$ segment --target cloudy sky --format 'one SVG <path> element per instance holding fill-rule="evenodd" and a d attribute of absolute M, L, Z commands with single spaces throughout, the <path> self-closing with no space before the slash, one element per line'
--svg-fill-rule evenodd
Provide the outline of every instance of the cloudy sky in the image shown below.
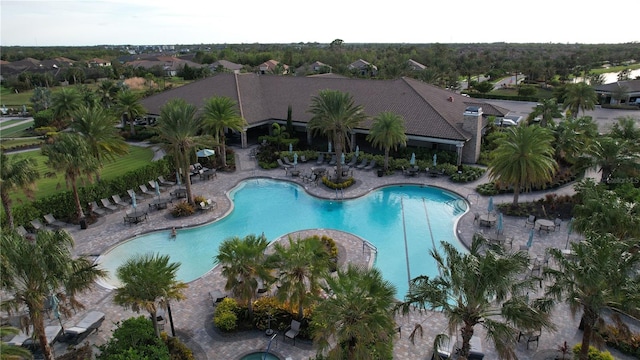
<path fill-rule="evenodd" d="M 312 42 L 327 43 L 339 38 L 348 43 L 468 43 L 504 42 L 515 43 L 615 43 L 640 42 L 640 33 L 634 21 L 615 21 L 621 13 L 612 8 L 610 17 L 602 9 L 603 5 L 594 0 L 572 1 L 553 0 L 523 1 L 497 0 L 437 0 L 381 1 L 327 0 L 312 1 L 304 0 L 250 0 L 236 1 L 214 0 L 67 0 L 24 0 L 14 1 L 0 0 L 1 45 L 46 46 L 115 45 L 229 43 L 281 43 Z"/>

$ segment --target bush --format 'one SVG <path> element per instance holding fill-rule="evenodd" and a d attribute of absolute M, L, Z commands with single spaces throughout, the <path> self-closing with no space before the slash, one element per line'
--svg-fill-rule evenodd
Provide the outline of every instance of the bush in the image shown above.
<path fill-rule="evenodd" d="M 151 320 L 144 316 L 135 318 L 131 318 L 117 323 L 117 329 L 114 330 L 112 338 L 105 344 L 99 347 L 101 353 L 95 359 L 102 360 L 133 359 L 145 359 L 170 360 L 169 352 L 167 347 L 160 338 L 156 337 Z"/>
<path fill-rule="evenodd" d="M 171 360 L 196 360 L 192 352 L 179 338 L 175 337 L 169 337 L 165 332 L 161 333 L 161 337 L 168 349 L 170 354 Z"/>
<path fill-rule="evenodd" d="M 355 179 L 352 177 L 347 178 L 347 179 L 340 183 L 335 183 L 332 181 L 326 176 L 325 175 L 322 179 L 323 184 L 328 187 L 332 189 L 345 189 L 351 186 L 355 183 Z"/>
<path fill-rule="evenodd" d="M 601 352 L 599 350 L 592 346 L 589 347 L 588 355 L 588 359 L 591 360 L 614 360 L 616 359 L 612 356 L 610 352 L 606 351 Z M 581 344 L 576 344 L 573 348 L 574 358 L 578 359 L 578 354 L 580 353 L 581 349 Z"/>
<path fill-rule="evenodd" d="M 487 169 L 466 165 L 462 165 L 462 173 L 458 173 L 456 170 L 451 176 L 451 180 L 458 183 L 474 181 L 483 176 Z"/>
<path fill-rule="evenodd" d="M 237 324 L 238 318 L 236 313 L 239 309 L 237 303 L 234 299 L 230 298 L 225 298 L 216 308 L 213 321 L 215 326 L 222 330 L 227 332 L 235 330 L 237 328 Z"/>
<path fill-rule="evenodd" d="M 180 217 L 189 216 L 194 214 L 196 210 L 194 206 L 186 201 L 182 201 L 176 205 L 172 208 L 171 213 L 174 217 Z"/>

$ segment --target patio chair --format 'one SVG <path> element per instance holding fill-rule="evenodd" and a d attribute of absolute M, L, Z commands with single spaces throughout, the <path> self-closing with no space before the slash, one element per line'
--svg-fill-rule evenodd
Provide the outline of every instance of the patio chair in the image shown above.
<path fill-rule="evenodd" d="M 58 220 L 53 216 L 54 215 L 50 213 L 46 215 L 44 215 L 44 218 L 48 226 L 50 226 L 55 229 L 63 228 L 67 225 L 66 223 Z"/>
<path fill-rule="evenodd" d="M 25 226 L 20 225 L 16 227 L 15 230 L 20 236 L 25 237 L 30 234 L 29 233 L 24 227 Z"/>
<path fill-rule="evenodd" d="M 93 332 L 97 332 L 105 318 L 105 313 L 98 311 L 91 311 L 86 314 L 84 318 L 74 326 L 64 330 L 61 342 L 70 343 L 68 344 L 76 345 L 80 343 L 89 335 Z"/>
<path fill-rule="evenodd" d="M 555 226 L 554 230 L 558 230 L 560 228 L 562 221 L 560 218 L 557 218 L 554 220 L 554 224 Z"/>
<path fill-rule="evenodd" d="M 284 156 L 282 159 L 284 163 L 285 164 L 290 166 L 294 166 L 294 165 L 289 159 L 287 156 Z"/>
<path fill-rule="evenodd" d="M 35 219 L 31 221 L 30 222 L 31 226 L 33 227 L 35 231 L 45 230 L 49 230 L 49 228 L 42 223 L 39 219 Z"/>
<path fill-rule="evenodd" d="M 155 194 L 154 192 L 149 190 L 146 186 L 147 185 L 141 184 L 143 185 L 139 185 L 139 187 L 141 191 L 144 196 L 151 197 L 151 198 L 155 196 Z"/>
<path fill-rule="evenodd" d="M 158 181 L 160 185 L 168 187 L 171 187 L 176 185 L 176 182 L 167 181 L 163 176 L 158 176 Z"/>
<path fill-rule="evenodd" d="M 123 201 L 119 195 L 112 195 L 112 199 L 115 205 L 121 208 L 125 208 L 129 206 L 129 203 Z"/>
<path fill-rule="evenodd" d="M 316 164 L 319 165 L 323 164 L 325 160 L 324 158 L 324 154 L 320 154 L 317 159 Z"/>
<path fill-rule="evenodd" d="M 300 322 L 293 320 L 292 319 L 290 327 L 288 329 L 285 333 L 285 339 L 288 338 L 293 340 L 293 344 L 295 345 L 295 339 L 299 333 L 300 331 Z"/>
<path fill-rule="evenodd" d="M 539 343 L 539 338 L 541 335 L 541 329 L 538 329 L 540 330 L 529 332 L 524 332 L 520 331 L 518 337 L 518 342 L 524 337 L 526 341 L 527 345 L 527 349 L 529 349 L 529 343 L 534 342 L 536 342 L 536 348 L 538 347 Z"/>
<path fill-rule="evenodd" d="M 102 198 L 101 201 L 103 207 L 111 211 L 112 212 L 114 212 L 118 210 L 118 207 L 110 202 L 109 199 L 105 198 Z"/>
<path fill-rule="evenodd" d="M 102 216 L 106 215 L 106 210 L 103 208 L 99 207 L 96 201 L 93 201 L 88 203 L 90 212 L 92 212 L 98 215 L 98 216 Z"/>
<path fill-rule="evenodd" d="M 291 165 L 284 164 L 282 161 L 282 159 L 277 159 L 277 162 L 280 167 L 286 170 L 292 167 Z"/>
<path fill-rule="evenodd" d="M 351 159 L 346 165 L 349 165 L 347 166 L 352 167 L 356 165 L 357 161 L 357 158 L 354 154 Z"/>
<path fill-rule="evenodd" d="M 362 169 L 366 166 L 367 166 L 369 160 L 367 159 L 369 158 L 363 158 L 363 159 L 360 164 L 359 164 L 355 167 L 358 169 Z"/>
<path fill-rule="evenodd" d="M 536 216 L 534 215 L 529 215 L 525 223 L 525 229 L 528 226 L 534 227 L 535 226 Z"/>
<path fill-rule="evenodd" d="M 369 170 L 373 169 L 376 165 L 376 160 L 374 159 L 369 163 L 370 164 L 366 166 L 362 169 L 366 170 Z"/>
<path fill-rule="evenodd" d="M 479 212 L 475 212 L 474 215 L 474 223 L 477 223 L 475 224 L 479 223 L 480 218 L 480 214 Z"/>
<path fill-rule="evenodd" d="M 337 155 L 333 154 L 329 162 L 329 165 L 336 165 L 337 161 Z"/>
<path fill-rule="evenodd" d="M 168 190 L 167 187 L 163 186 L 158 182 L 159 191 L 162 192 L 166 192 Z M 155 181 L 151 180 L 148 183 L 151 188 L 155 191 Z"/>
<path fill-rule="evenodd" d="M 306 163 L 308 161 L 305 155 L 301 155 L 299 160 L 301 161 L 299 162 Z"/>

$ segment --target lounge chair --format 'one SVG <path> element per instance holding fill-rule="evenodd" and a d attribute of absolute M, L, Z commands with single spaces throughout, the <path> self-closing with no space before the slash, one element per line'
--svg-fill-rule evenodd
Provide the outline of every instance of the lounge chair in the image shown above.
<path fill-rule="evenodd" d="M 292 166 L 295 166 L 289 159 L 287 156 L 285 156 L 281 159 L 283 160 L 284 164 Z"/>
<path fill-rule="evenodd" d="M 128 195 L 131 200 L 135 197 L 137 198 L 137 196 L 134 190 L 132 189 L 128 189 L 127 192 Z"/>
<path fill-rule="evenodd" d="M 111 211 L 112 212 L 114 212 L 118 210 L 118 207 L 110 202 L 109 199 L 105 198 L 102 198 L 101 201 L 103 207 Z"/>
<path fill-rule="evenodd" d="M 329 162 L 329 165 L 336 165 L 337 161 L 337 155 L 333 154 Z"/>
<path fill-rule="evenodd" d="M 49 228 L 42 223 L 39 219 L 35 219 L 30 222 L 30 223 L 32 227 L 33 227 L 35 231 L 45 230 L 49 230 Z"/>
<path fill-rule="evenodd" d="M 165 192 L 167 191 L 167 187 L 162 186 L 159 182 L 158 184 L 159 190 L 161 192 Z M 155 192 L 155 186 L 156 182 L 152 180 L 151 180 L 148 182 L 151 189 L 152 188 Z"/>
<path fill-rule="evenodd" d="M 27 237 L 30 233 L 23 227 L 25 226 L 20 225 L 16 227 L 15 230 L 19 235 L 23 237 Z"/>
<path fill-rule="evenodd" d="M 43 216 L 48 226 L 50 226 L 55 229 L 63 228 L 67 225 L 66 223 L 58 220 L 51 213 Z"/>
<path fill-rule="evenodd" d="M 37 351 L 40 347 L 38 339 L 34 339 L 33 334 L 33 330 L 31 326 L 30 327 L 29 335 L 22 331 L 22 330 L 7 342 L 7 344 L 15 346 L 19 346 L 27 348 L 32 351 Z M 58 338 L 61 333 L 62 329 L 62 325 L 52 325 L 45 327 L 45 335 L 50 346 L 54 344 L 58 339 Z"/>
<path fill-rule="evenodd" d="M 144 196 L 151 197 L 151 198 L 155 196 L 155 194 L 154 192 L 149 190 L 146 186 L 147 185 L 141 184 L 143 185 L 139 185 L 139 187 L 141 191 Z"/>
<path fill-rule="evenodd" d="M 130 204 L 124 201 L 123 201 L 119 195 L 112 195 L 112 199 L 115 205 L 121 208 L 126 208 Z"/>
<path fill-rule="evenodd" d="M 106 209 L 99 207 L 96 201 L 91 201 L 93 202 L 88 203 L 90 211 L 98 215 L 98 216 L 102 216 L 106 215 Z"/>
<path fill-rule="evenodd" d="M 300 322 L 293 320 L 292 319 L 290 327 L 288 329 L 285 333 L 285 339 L 288 338 L 293 340 L 293 344 L 295 345 L 295 339 L 299 333 L 300 331 Z"/>
<path fill-rule="evenodd" d="M 369 159 L 367 158 L 363 158 L 363 160 L 355 167 L 358 169 L 362 169 L 366 166 L 367 166 Z"/>
<path fill-rule="evenodd" d="M 209 296 L 214 306 L 218 303 L 222 301 L 227 297 L 222 291 L 218 290 L 213 290 L 209 292 Z"/>
<path fill-rule="evenodd" d="M 291 168 L 293 166 L 286 164 L 284 164 L 282 160 L 283 159 L 277 159 L 277 162 L 280 167 L 286 170 L 287 169 Z"/>
<path fill-rule="evenodd" d="M 536 217 L 535 215 L 529 215 L 525 223 L 525 228 L 530 225 L 532 227 L 536 226 L 535 225 Z"/>
<path fill-rule="evenodd" d="M 369 163 L 370 164 L 366 166 L 362 169 L 366 170 L 369 170 L 373 169 L 376 165 L 376 160 L 374 159 Z"/>
<path fill-rule="evenodd" d="M 350 167 L 352 167 L 356 165 L 357 162 L 357 158 L 354 154 L 351 159 L 346 165 Z"/>
<path fill-rule="evenodd" d="M 105 318 L 105 313 L 98 311 L 91 311 L 86 314 L 84 318 L 74 326 L 69 328 L 65 329 L 61 341 L 67 343 L 75 345 L 80 343 L 89 335 L 93 332 L 97 332 Z"/>
<path fill-rule="evenodd" d="M 320 154 L 317 159 L 316 164 L 319 165 L 323 164 L 325 160 L 324 158 L 324 154 Z"/>
<path fill-rule="evenodd" d="M 305 163 L 307 162 L 307 159 L 305 155 L 301 155 L 300 158 L 300 162 Z"/>
<path fill-rule="evenodd" d="M 163 176 L 158 176 L 158 181 L 160 185 L 168 187 L 171 187 L 176 185 L 176 182 L 173 182 L 165 180 Z"/>

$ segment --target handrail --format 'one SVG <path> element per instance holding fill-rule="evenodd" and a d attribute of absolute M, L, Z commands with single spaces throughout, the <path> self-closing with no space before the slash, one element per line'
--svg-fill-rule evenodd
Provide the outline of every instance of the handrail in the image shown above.
<path fill-rule="evenodd" d="M 376 253 L 378 252 L 377 247 L 376 247 L 370 242 L 364 239 L 362 239 L 363 243 L 363 252 L 364 254 L 365 246 L 368 246 L 372 251 Z"/>

